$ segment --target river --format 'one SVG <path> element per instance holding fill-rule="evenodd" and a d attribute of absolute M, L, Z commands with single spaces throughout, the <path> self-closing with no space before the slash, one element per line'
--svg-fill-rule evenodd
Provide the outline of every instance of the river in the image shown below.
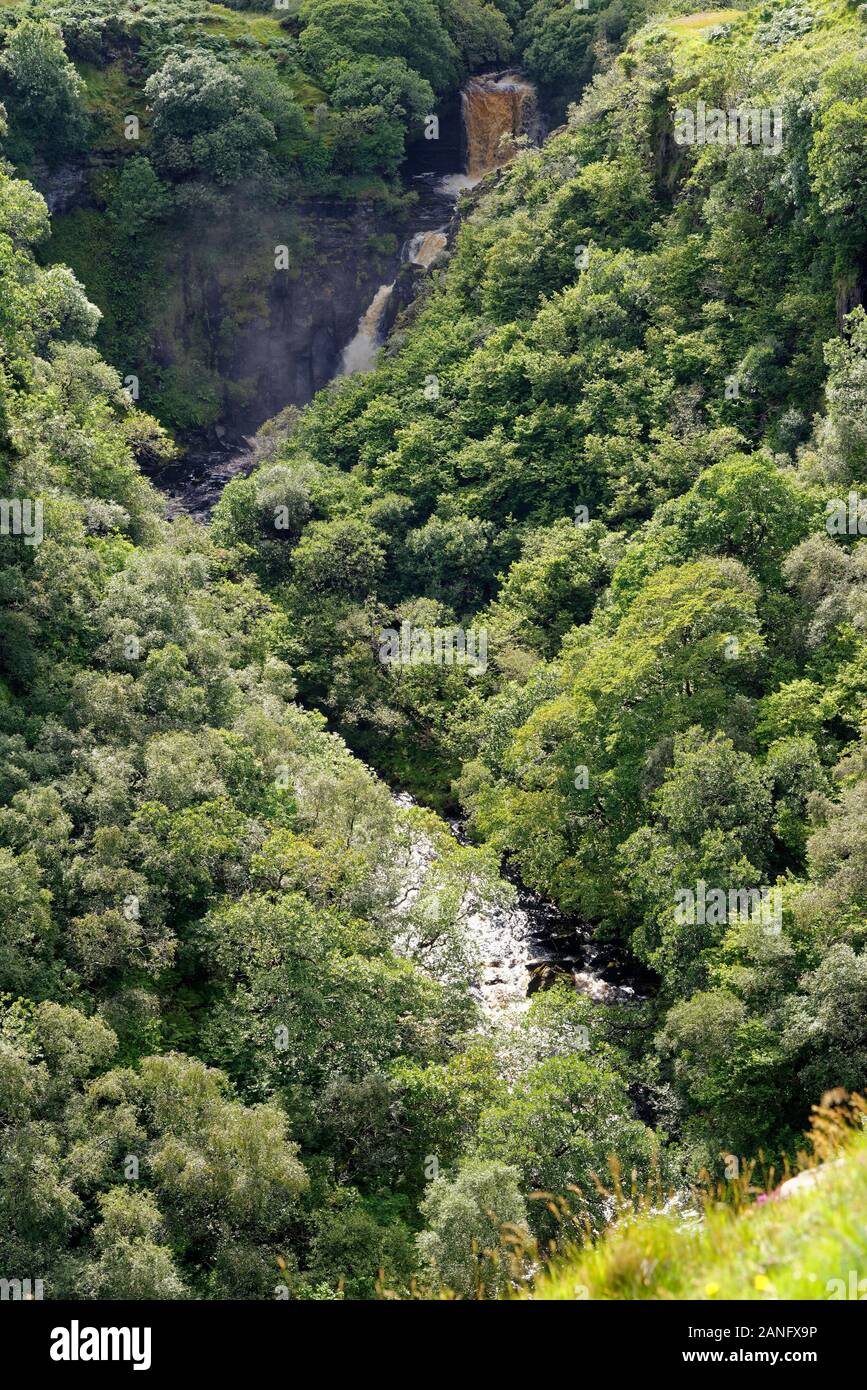
<path fill-rule="evenodd" d="M 465 906 L 460 927 L 478 967 L 467 985 L 486 1018 L 497 1019 L 525 1011 L 533 994 L 547 988 L 560 979 L 571 979 L 576 990 L 598 1005 L 635 1004 L 652 992 L 652 977 L 621 946 L 602 943 L 594 939 L 592 928 L 579 918 L 564 913 L 510 876 L 515 898 L 507 905 L 489 899 L 483 891 Z M 423 833 L 413 837 L 405 904 L 412 902 L 434 857 L 433 845 Z M 394 804 L 407 809 L 417 804 L 407 791 L 393 793 Z M 466 842 L 464 825 L 457 819 L 447 821 L 452 834 L 461 844 Z"/>
<path fill-rule="evenodd" d="M 651 987 L 649 978 L 623 947 L 596 942 L 589 926 L 577 918 L 565 914 L 522 885 L 515 884 L 516 902 L 510 907 L 480 905 L 468 918 L 468 931 L 478 944 L 481 960 L 480 972 L 471 989 L 486 1014 L 494 1016 L 514 1007 L 525 1007 L 535 992 L 548 988 L 559 979 L 571 979 L 577 992 L 599 1005 L 633 1004 L 648 996 Z"/>

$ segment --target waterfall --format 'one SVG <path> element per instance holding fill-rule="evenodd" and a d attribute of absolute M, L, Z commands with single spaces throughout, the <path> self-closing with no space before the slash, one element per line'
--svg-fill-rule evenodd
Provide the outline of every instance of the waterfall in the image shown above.
<path fill-rule="evenodd" d="M 361 371 L 371 371 L 375 365 L 376 357 L 381 341 L 380 328 L 387 304 L 394 287 L 393 282 L 379 287 L 371 303 L 359 321 L 357 332 L 344 349 L 338 374 L 344 376 Z"/>
<path fill-rule="evenodd" d="M 477 179 L 486 172 L 508 161 L 514 153 L 513 138 L 520 133 L 532 131 L 537 118 L 536 95 L 534 86 L 515 73 L 484 74 L 469 80 L 462 93 L 462 100 L 467 152 L 467 176 Z"/>
<path fill-rule="evenodd" d="M 368 371 L 374 368 L 378 351 L 382 343 L 382 324 L 394 286 L 394 282 L 379 287 L 371 303 L 361 318 L 355 335 L 344 349 L 338 374 L 344 376 L 361 371 Z M 423 230 L 413 235 L 405 245 L 403 255 L 407 262 L 428 269 L 440 251 L 444 249 L 447 239 L 445 229 L 440 228 L 433 230 Z"/>
<path fill-rule="evenodd" d="M 461 98 L 466 150 L 466 172 L 447 175 L 438 179 L 428 198 L 453 205 L 461 192 L 475 185 L 486 172 L 508 161 L 514 153 L 514 138 L 521 133 L 539 135 L 535 86 L 515 72 L 481 74 L 468 80 L 462 92 Z M 356 333 L 343 351 L 337 375 L 346 376 L 356 372 L 373 370 L 383 338 L 383 324 L 394 287 L 393 283 L 380 286 L 371 303 L 359 321 Z M 429 224 L 415 233 L 404 245 L 402 259 L 425 269 L 429 268 L 447 244 L 446 227 L 442 225 L 431 228 Z"/>
<path fill-rule="evenodd" d="M 407 245 L 407 260 L 411 263 L 428 269 L 435 258 L 446 247 L 447 239 L 445 231 L 440 229 L 430 231 L 420 231 L 413 236 Z"/>

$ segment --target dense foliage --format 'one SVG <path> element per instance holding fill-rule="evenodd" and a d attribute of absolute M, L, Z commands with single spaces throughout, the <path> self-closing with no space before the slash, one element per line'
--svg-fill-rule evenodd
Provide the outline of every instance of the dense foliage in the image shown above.
<path fill-rule="evenodd" d="M 49 1297 L 136 1298 L 495 1296 L 527 1277 L 554 1240 L 601 1232 L 617 1206 L 598 1180 L 612 1162 L 638 1190 L 657 1194 L 753 1153 L 791 1155 L 813 1105 L 829 1087 L 867 1087 L 867 508 L 867 267 L 863 203 L 867 93 L 864 17 L 838 0 L 651 21 L 614 59 L 610 47 L 637 17 L 619 9 L 605 32 L 567 6 L 304 0 L 298 13 L 161 0 L 136 7 L 33 2 L 3 9 L 4 164 L 0 170 L 0 662 L 0 1274 L 44 1278 Z M 174 443 L 93 346 L 101 317 L 71 269 L 38 259 L 50 230 L 45 203 L 11 161 L 63 162 L 80 143 L 108 150 L 134 90 L 146 96 L 142 143 L 106 169 L 103 205 L 88 211 L 129 273 L 130 315 L 170 218 L 213 212 L 236 181 L 254 181 L 264 200 L 360 172 L 394 173 L 412 122 L 475 65 L 507 59 L 515 32 L 541 85 L 559 100 L 561 31 L 601 67 L 558 134 L 519 155 L 464 205 L 460 234 L 372 372 L 340 381 L 262 436 L 260 468 L 228 486 L 210 527 L 167 521 L 141 470 L 172 458 Z M 655 983 L 643 1002 L 594 1006 L 565 979 L 516 1016 L 484 1020 L 467 986 L 477 970 L 467 919 L 479 900 L 506 901 L 503 860 L 531 887 L 640 959 Z M 674 112 L 699 104 L 780 111 L 781 146 L 675 143 Z M 481 663 L 383 662 L 383 631 L 485 631 Z M 674 891 L 703 886 L 738 899 L 732 912 L 685 917 Z M 780 908 L 772 923 L 739 901 L 760 886 Z M 462 808 L 472 843 L 461 845 L 436 812 Z M 404 807 L 389 782 L 434 808 Z"/>
<path fill-rule="evenodd" d="M 441 807 L 461 802 L 478 839 L 507 857 L 529 886 L 628 945 L 660 978 L 655 1007 L 629 1030 L 652 1089 L 697 1161 L 719 1163 L 718 1152 L 787 1146 L 825 1086 L 863 1086 L 865 700 L 863 611 L 865 434 L 865 245 L 856 201 L 858 142 L 845 139 L 866 97 L 862 19 L 831 3 L 788 26 L 789 10 L 756 10 L 698 30 L 687 19 L 651 23 L 591 85 L 563 132 L 521 155 L 469 209 L 448 266 L 384 354 L 377 372 L 324 391 L 258 473 L 226 488 L 212 531 L 222 541 L 242 544 L 288 620 L 280 651 L 296 671 L 304 701 L 318 704 L 369 762 Z M 677 144 L 672 137 L 674 109 L 697 106 L 779 108 L 784 135 L 777 154 L 757 144 Z M 382 663 L 377 633 L 406 624 L 487 632 L 486 667 Z M 771 930 L 746 909 L 690 921 L 672 891 L 701 884 L 728 894 L 762 886 L 779 909 Z M 275 531 L 273 509 L 289 505 L 295 529 Z M 845 500 L 854 521 L 833 522 Z"/>

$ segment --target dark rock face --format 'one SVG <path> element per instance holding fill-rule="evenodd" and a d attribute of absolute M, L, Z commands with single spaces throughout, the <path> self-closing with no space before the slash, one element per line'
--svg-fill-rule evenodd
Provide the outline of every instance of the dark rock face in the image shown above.
<path fill-rule="evenodd" d="M 407 240 L 414 233 L 447 226 L 454 210 L 453 198 L 442 194 L 431 175 L 411 180 L 417 203 L 401 218 L 369 202 L 312 201 L 284 210 L 259 210 L 239 197 L 232 215 L 192 224 L 164 267 L 165 281 L 175 288 L 154 315 L 154 350 L 163 370 L 192 359 L 220 379 L 224 394 L 218 416 L 228 431 L 247 436 L 288 405 L 303 406 L 338 373 L 343 352 L 380 287 L 394 283 L 403 264 L 400 292 L 382 328 L 387 332 L 398 310 L 411 298 L 421 274 L 406 264 Z M 289 270 L 274 269 L 275 247 L 288 248 Z"/>
<path fill-rule="evenodd" d="M 429 130 L 430 139 L 423 136 L 409 143 L 403 177 L 409 179 L 427 172 L 448 175 L 465 168 L 466 159 L 464 126 L 460 92 L 456 91 L 440 102 L 437 111 L 437 125 Z"/>
<path fill-rule="evenodd" d="M 44 197 L 50 214 L 57 215 L 67 213 L 87 201 L 87 193 L 86 186 L 88 171 L 86 166 L 81 164 L 66 164 L 50 169 L 41 161 L 36 161 L 28 173 L 34 185 Z"/>
<path fill-rule="evenodd" d="M 290 283 L 279 281 L 269 298 L 269 314 L 240 338 L 236 360 L 236 371 L 242 377 L 254 376 L 258 384 L 255 413 L 264 408 L 267 416 L 286 402 L 304 404 L 332 375 L 342 344 L 351 332 L 357 319 L 354 286 L 330 284 L 324 288 L 324 295 L 311 303 L 309 296 L 310 283 Z M 340 279 L 340 269 L 333 263 L 331 269 L 336 281 Z"/>
<path fill-rule="evenodd" d="M 153 482 L 167 495 L 169 516 L 185 513 L 206 522 L 229 479 L 247 473 L 260 459 L 257 441 L 250 439 L 260 424 L 304 404 L 339 371 L 343 351 L 382 284 L 392 285 L 378 328 L 381 341 L 412 303 L 431 272 L 409 259 L 420 235 L 441 229 L 445 251 L 459 223 L 452 196 L 442 193 L 433 175 L 414 179 L 417 200 L 406 226 L 394 224 L 394 254 L 376 258 L 373 272 L 363 258 L 371 235 L 381 235 L 381 228 L 368 209 L 356 208 L 348 219 L 337 215 L 343 210 L 322 204 L 305 210 L 318 235 L 315 272 L 302 264 L 300 274 L 271 277 L 267 296 L 233 341 L 231 355 L 219 360 L 221 373 L 237 381 L 255 379 L 257 389 L 251 408 L 225 411 L 221 422 L 187 435 L 181 459 L 150 473 Z M 216 328 L 215 351 L 230 307 L 224 272 L 227 254 L 216 238 L 206 257 L 201 244 L 181 268 L 184 292 L 174 311 L 179 338 L 173 340 L 170 324 L 163 327 L 158 346 L 161 366 L 172 366 L 174 350 L 185 351 L 199 325 L 209 320 Z"/>
<path fill-rule="evenodd" d="M 370 208 L 361 205 L 343 219 L 327 206 L 309 212 L 315 239 L 315 254 L 311 264 L 303 264 L 296 279 L 276 272 L 266 293 L 266 312 L 251 320 L 237 336 L 227 373 L 234 380 L 256 379 L 256 392 L 250 405 L 236 412 L 228 411 L 227 423 L 249 432 L 288 404 L 303 405 L 335 375 L 344 345 L 352 338 L 360 318 L 380 284 L 391 281 L 399 263 L 399 239 L 391 256 L 371 254 L 369 239 L 385 230 Z"/>
<path fill-rule="evenodd" d="M 181 442 L 200 447 L 218 420 L 234 435 L 247 436 L 289 404 L 304 405 L 336 374 L 342 351 L 380 285 L 394 281 L 413 211 L 400 215 L 376 202 L 315 199 L 279 206 L 254 185 L 236 187 L 215 206 L 174 217 L 160 228 L 160 256 L 140 305 L 141 320 L 103 349 L 119 371 L 141 377 L 141 403 L 176 431 Z M 70 164 L 51 169 L 37 162 L 29 172 L 55 218 L 95 205 L 92 187 L 93 164 Z M 195 404 L 187 413 L 202 424 L 184 424 L 174 410 L 183 398 Z M 91 282 L 87 266 L 72 265 L 88 288 Z M 130 359 L 122 355 L 135 337 L 139 341 Z M 115 304 L 101 303 L 110 321 Z"/>
<path fill-rule="evenodd" d="M 303 405 L 336 374 L 342 351 L 379 286 L 393 280 L 398 270 L 403 229 L 366 202 L 343 205 L 323 200 L 295 206 L 284 212 L 247 205 L 210 222 L 200 219 L 185 230 L 182 244 L 174 248 L 163 271 L 172 291 L 155 310 L 153 333 L 155 353 L 162 370 L 193 365 L 208 372 L 223 391 L 218 416 L 228 430 L 247 436 L 288 404 Z M 279 247 L 286 247 L 288 270 L 274 266 Z"/>

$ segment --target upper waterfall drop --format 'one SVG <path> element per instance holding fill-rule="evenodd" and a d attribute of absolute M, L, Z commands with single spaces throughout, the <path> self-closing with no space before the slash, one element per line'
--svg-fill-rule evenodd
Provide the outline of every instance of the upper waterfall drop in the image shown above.
<path fill-rule="evenodd" d="M 523 133 L 538 138 L 540 127 L 536 90 L 532 83 L 514 71 L 483 73 L 469 79 L 460 93 L 465 155 L 465 171 L 437 177 L 433 171 L 414 176 L 423 187 L 424 180 L 435 178 L 437 182 L 427 191 L 428 213 L 445 201 L 449 215 L 461 193 L 477 184 L 485 173 L 507 162 L 515 153 L 515 138 Z M 338 377 L 374 369 L 383 340 L 389 303 L 394 287 L 393 283 L 380 286 L 368 308 L 359 321 L 356 333 L 343 350 L 337 372 Z M 447 245 L 447 222 L 432 225 L 428 214 L 422 227 L 403 244 L 402 260 L 428 270 Z"/>
<path fill-rule="evenodd" d="M 466 143 L 466 173 L 469 178 L 478 179 L 485 173 L 507 162 L 515 152 L 514 138 L 521 134 L 533 134 L 539 120 L 535 87 L 517 72 L 481 74 L 467 81 L 462 93 L 462 106 Z"/>

